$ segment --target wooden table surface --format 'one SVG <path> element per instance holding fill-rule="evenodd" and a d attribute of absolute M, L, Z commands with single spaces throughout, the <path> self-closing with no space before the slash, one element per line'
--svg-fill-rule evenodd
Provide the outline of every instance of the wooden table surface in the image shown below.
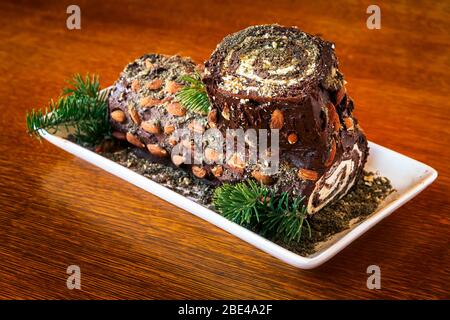
<path fill-rule="evenodd" d="M 450 5 L 448 1 L 392 2 L 377 2 L 381 8 L 381 30 L 369 30 L 366 26 L 366 8 L 372 1 L 162 1 L 98 2 L 77 0 L 81 10 L 81 30 L 67 30 L 66 25 L 66 8 L 72 1 L 0 1 L 0 298 L 148 298 L 152 299 L 207 298 L 264 298 L 273 299 L 350 298 L 449 298 L 450 132 L 450 40 Z M 198 62 L 205 60 L 224 35 L 250 25 L 276 22 L 285 25 L 294 25 L 335 42 L 341 68 L 348 82 L 347 89 L 356 102 L 356 113 L 369 139 L 434 167 L 440 173 L 437 181 L 417 197 L 380 223 L 323 266 L 313 270 L 302 270 L 291 267 L 214 226 L 51 145 L 30 139 L 25 132 L 25 111 L 41 105 L 59 94 L 65 80 L 75 73 L 90 72 L 100 74 L 103 87 L 112 84 L 126 64 L 142 54 L 152 52 L 190 56 Z M 70 265 L 80 265 L 82 290 L 68 290 L 66 268 Z M 381 267 L 381 290 L 368 290 L 366 268 L 374 264 Z"/>

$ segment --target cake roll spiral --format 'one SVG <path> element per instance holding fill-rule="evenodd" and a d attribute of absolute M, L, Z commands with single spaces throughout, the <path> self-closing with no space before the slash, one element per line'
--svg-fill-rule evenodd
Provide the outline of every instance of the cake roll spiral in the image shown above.
<path fill-rule="evenodd" d="M 253 26 L 226 37 L 218 46 L 206 64 L 208 74 L 206 79 L 213 79 L 219 90 L 232 93 L 238 96 L 249 97 L 259 100 L 279 98 L 288 98 L 308 94 L 308 89 L 325 79 L 337 67 L 331 44 L 301 31 L 296 28 L 287 28 L 276 25 Z M 334 79 L 338 82 L 343 79 Z"/>

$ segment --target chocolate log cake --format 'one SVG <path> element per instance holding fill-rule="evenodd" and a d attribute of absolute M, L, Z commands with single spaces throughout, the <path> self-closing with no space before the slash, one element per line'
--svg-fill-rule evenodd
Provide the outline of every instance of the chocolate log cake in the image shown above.
<path fill-rule="evenodd" d="M 353 102 L 347 95 L 342 74 L 338 70 L 333 44 L 294 28 L 287 28 L 276 25 L 254 26 L 226 37 L 216 48 L 202 71 L 202 79 L 210 100 L 211 107 L 207 115 L 188 110 L 178 101 L 177 92 L 187 84 L 182 79 L 182 75 L 193 75 L 198 68 L 190 59 L 177 56 L 167 56 L 155 54 L 144 55 L 127 66 L 113 87 L 108 98 L 110 116 L 115 138 L 124 139 L 155 160 L 189 170 L 197 177 L 209 183 L 233 182 L 253 178 L 278 190 L 305 196 L 308 212 L 313 213 L 319 210 L 327 203 L 344 195 L 350 188 L 361 173 L 367 157 L 368 151 L 366 138 L 352 114 Z M 233 154 L 227 158 L 224 151 L 210 148 L 205 138 L 188 140 L 173 136 L 181 127 L 193 132 L 203 133 L 210 128 L 216 128 L 225 135 L 227 129 L 278 129 L 280 166 L 276 174 L 266 176 L 262 162 L 247 163 L 243 154 Z M 172 154 L 173 147 L 181 145 L 185 148 L 202 149 L 202 158 L 191 165 L 185 157 Z"/>
<path fill-rule="evenodd" d="M 308 213 L 313 213 L 319 210 L 330 201 L 341 197 L 348 191 L 361 173 L 367 158 L 368 152 L 367 140 L 357 121 L 353 115 L 353 102 L 346 92 L 343 76 L 338 69 L 338 62 L 334 52 L 334 44 L 323 40 L 317 36 L 310 35 L 294 27 L 288 28 L 277 25 L 252 26 L 224 38 L 206 62 L 203 79 L 215 113 L 219 114 L 217 125 L 220 130 L 231 128 L 279 129 L 279 152 L 280 160 L 283 164 L 279 174 L 275 176 L 281 188 L 306 197 Z M 269 182 L 274 179 L 267 179 L 255 170 L 253 175 L 261 180 Z M 294 169 L 296 173 L 295 178 L 291 177 Z"/>
<path fill-rule="evenodd" d="M 204 116 L 189 111 L 178 102 L 175 97 L 177 92 L 183 87 L 184 83 L 180 80 L 182 76 L 195 73 L 196 65 L 190 59 L 177 56 L 169 56 L 157 54 L 147 54 L 127 65 L 110 92 L 108 99 L 110 120 L 114 130 L 113 134 L 116 138 L 126 140 L 133 145 L 148 152 L 155 161 L 170 163 L 171 159 L 170 154 L 172 149 L 179 141 L 173 139 L 173 132 L 177 129 L 185 127 L 194 128 L 198 130 L 203 130 L 207 121 Z M 176 165 L 180 165 L 182 161 L 172 158 Z M 191 142 L 186 140 L 186 144 Z"/>
<path fill-rule="evenodd" d="M 248 174 L 239 162 L 228 159 L 224 164 L 224 149 L 225 145 L 213 147 L 208 138 L 201 135 L 209 128 L 215 128 L 217 119 L 213 112 L 205 114 L 188 110 L 178 101 L 177 94 L 187 83 L 182 76 L 198 74 L 202 67 L 195 64 L 188 58 L 155 54 L 146 54 L 126 66 L 110 92 L 108 99 L 109 115 L 111 124 L 114 130 L 113 134 L 116 138 L 125 140 L 141 150 L 136 152 L 145 157 L 149 157 L 154 161 L 176 166 L 191 171 L 196 178 L 204 179 L 206 183 L 217 184 L 224 181 L 230 182 L 244 179 Z M 180 155 L 171 151 L 175 148 L 181 149 Z M 179 134 L 182 129 L 186 130 L 189 134 Z M 187 149 L 191 151 L 189 157 L 184 154 Z"/>

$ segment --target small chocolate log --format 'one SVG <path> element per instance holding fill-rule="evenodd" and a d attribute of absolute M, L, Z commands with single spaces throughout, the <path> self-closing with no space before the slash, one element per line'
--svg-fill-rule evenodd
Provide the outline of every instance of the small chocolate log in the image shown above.
<path fill-rule="evenodd" d="M 200 136 L 209 128 L 216 128 L 217 116 L 213 111 L 206 115 L 190 111 L 183 107 L 177 100 L 176 94 L 187 84 L 182 81 L 183 76 L 193 75 L 198 66 L 190 59 L 177 56 L 167 56 L 156 54 L 147 54 L 128 64 L 114 85 L 108 98 L 110 121 L 114 130 L 114 136 L 127 141 L 140 149 L 139 154 L 148 157 L 153 161 L 170 164 L 192 172 L 195 177 L 217 183 L 221 181 L 236 181 L 244 178 L 243 173 L 234 162 L 222 163 L 220 155 L 223 154 L 211 148 L 205 139 L 195 139 Z M 191 136 L 187 138 L 180 137 L 180 129 L 184 130 Z M 172 154 L 172 150 L 176 147 L 182 149 Z M 182 152 L 186 150 L 191 151 L 187 157 Z"/>
<path fill-rule="evenodd" d="M 293 180 L 280 174 L 276 177 L 281 188 L 306 197 L 308 213 L 314 213 L 332 200 L 342 197 L 351 187 L 361 173 L 367 158 L 368 152 L 367 140 L 352 113 L 353 103 L 346 93 L 343 76 L 338 69 L 338 62 L 334 52 L 334 44 L 303 32 L 294 27 L 288 28 L 276 25 L 263 25 L 250 27 L 226 37 L 218 46 L 206 63 L 203 79 L 216 116 L 216 125 L 223 133 L 227 128 L 238 129 L 279 129 L 280 137 L 279 151 L 281 163 L 297 173 Z M 246 176 L 251 168 L 241 170 L 242 177 Z"/>
<path fill-rule="evenodd" d="M 207 124 L 207 117 L 187 111 L 176 99 L 176 94 L 184 85 L 181 76 L 194 74 L 196 64 L 189 59 L 177 56 L 168 56 L 156 54 L 147 54 L 128 64 L 114 85 L 108 98 L 110 120 L 116 135 L 124 134 L 129 142 L 147 151 L 147 155 L 155 161 L 168 163 L 173 162 L 176 166 L 182 165 L 177 157 L 174 162 L 170 155 L 173 148 L 178 142 L 172 134 L 179 128 L 187 128 L 189 124 L 195 121 L 197 128 Z"/>

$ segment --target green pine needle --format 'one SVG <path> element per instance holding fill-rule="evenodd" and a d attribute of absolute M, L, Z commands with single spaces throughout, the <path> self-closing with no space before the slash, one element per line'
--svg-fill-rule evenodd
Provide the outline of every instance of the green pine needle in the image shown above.
<path fill-rule="evenodd" d="M 83 96 L 88 96 L 93 98 L 97 97 L 100 90 L 100 84 L 99 86 L 98 76 L 94 75 L 92 77 L 87 74 L 84 78 L 79 74 L 74 74 L 73 79 L 67 80 L 69 87 L 63 89 L 63 95 L 75 95 L 85 97 Z"/>
<path fill-rule="evenodd" d="M 176 95 L 178 100 L 186 109 L 197 113 L 204 114 L 204 115 L 208 113 L 211 107 L 207 93 L 204 85 L 199 74 L 195 73 L 193 76 L 187 75 L 181 77 L 180 80 L 188 84 L 180 90 Z"/>
<path fill-rule="evenodd" d="M 94 144 L 98 143 L 110 135 L 111 129 L 108 118 L 106 94 L 100 94 L 100 89 L 98 77 L 87 74 L 84 78 L 77 73 L 69 83 L 70 87 L 64 88 L 61 96 L 56 100 L 51 100 L 48 106 L 40 110 L 32 109 L 26 116 L 27 131 L 32 136 L 40 139 L 39 130 L 44 129 L 52 133 L 62 128 L 73 128 L 74 132 L 74 136 L 78 143 L 83 143 Z"/>
<path fill-rule="evenodd" d="M 261 200 L 267 193 L 265 189 L 261 187 L 253 181 L 238 183 L 234 185 L 229 184 L 225 184 L 215 189 L 213 199 L 215 207 L 222 213 L 222 215 L 228 219 L 241 225 L 251 224 L 253 222 L 259 222 L 258 206 L 262 205 Z"/>
<path fill-rule="evenodd" d="M 311 238 L 311 230 L 308 222 L 306 218 L 307 215 L 306 208 L 303 204 L 304 197 L 297 197 L 293 198 L 286 192 L 277 195 L 274 191 L 270 190 L 266 187 L 258 184 L 252 180 L 248 180 L 233 185 L 229 184 L 224 184 L 216 189 L 213 196 L 213 202 L 215 207 L 223 216 L 232 221 L 249 228 L 257 231 L 265 236 L 272 237 L 281 238 L 288 242 L 300 240 L 305 223 Z"/>
<path fill-rule="evenodd" d="M 305 206 L 301 206 L 303 207 L 298 211 L 290 211 L 288 210 L 284 212 L 276 211 L 272 211 L 267 214 L 264 223 L 263 221 L 265 233 L 281 235 L 286 242 L 294 241 L 299 241 L 301 237 L 303 228 L 305 223 L 307 224 L 307 228 L 309 233 L 309 237 L 311 237 L 311 231 L 309 223 L 306 217 L 307 215 Z"/>

